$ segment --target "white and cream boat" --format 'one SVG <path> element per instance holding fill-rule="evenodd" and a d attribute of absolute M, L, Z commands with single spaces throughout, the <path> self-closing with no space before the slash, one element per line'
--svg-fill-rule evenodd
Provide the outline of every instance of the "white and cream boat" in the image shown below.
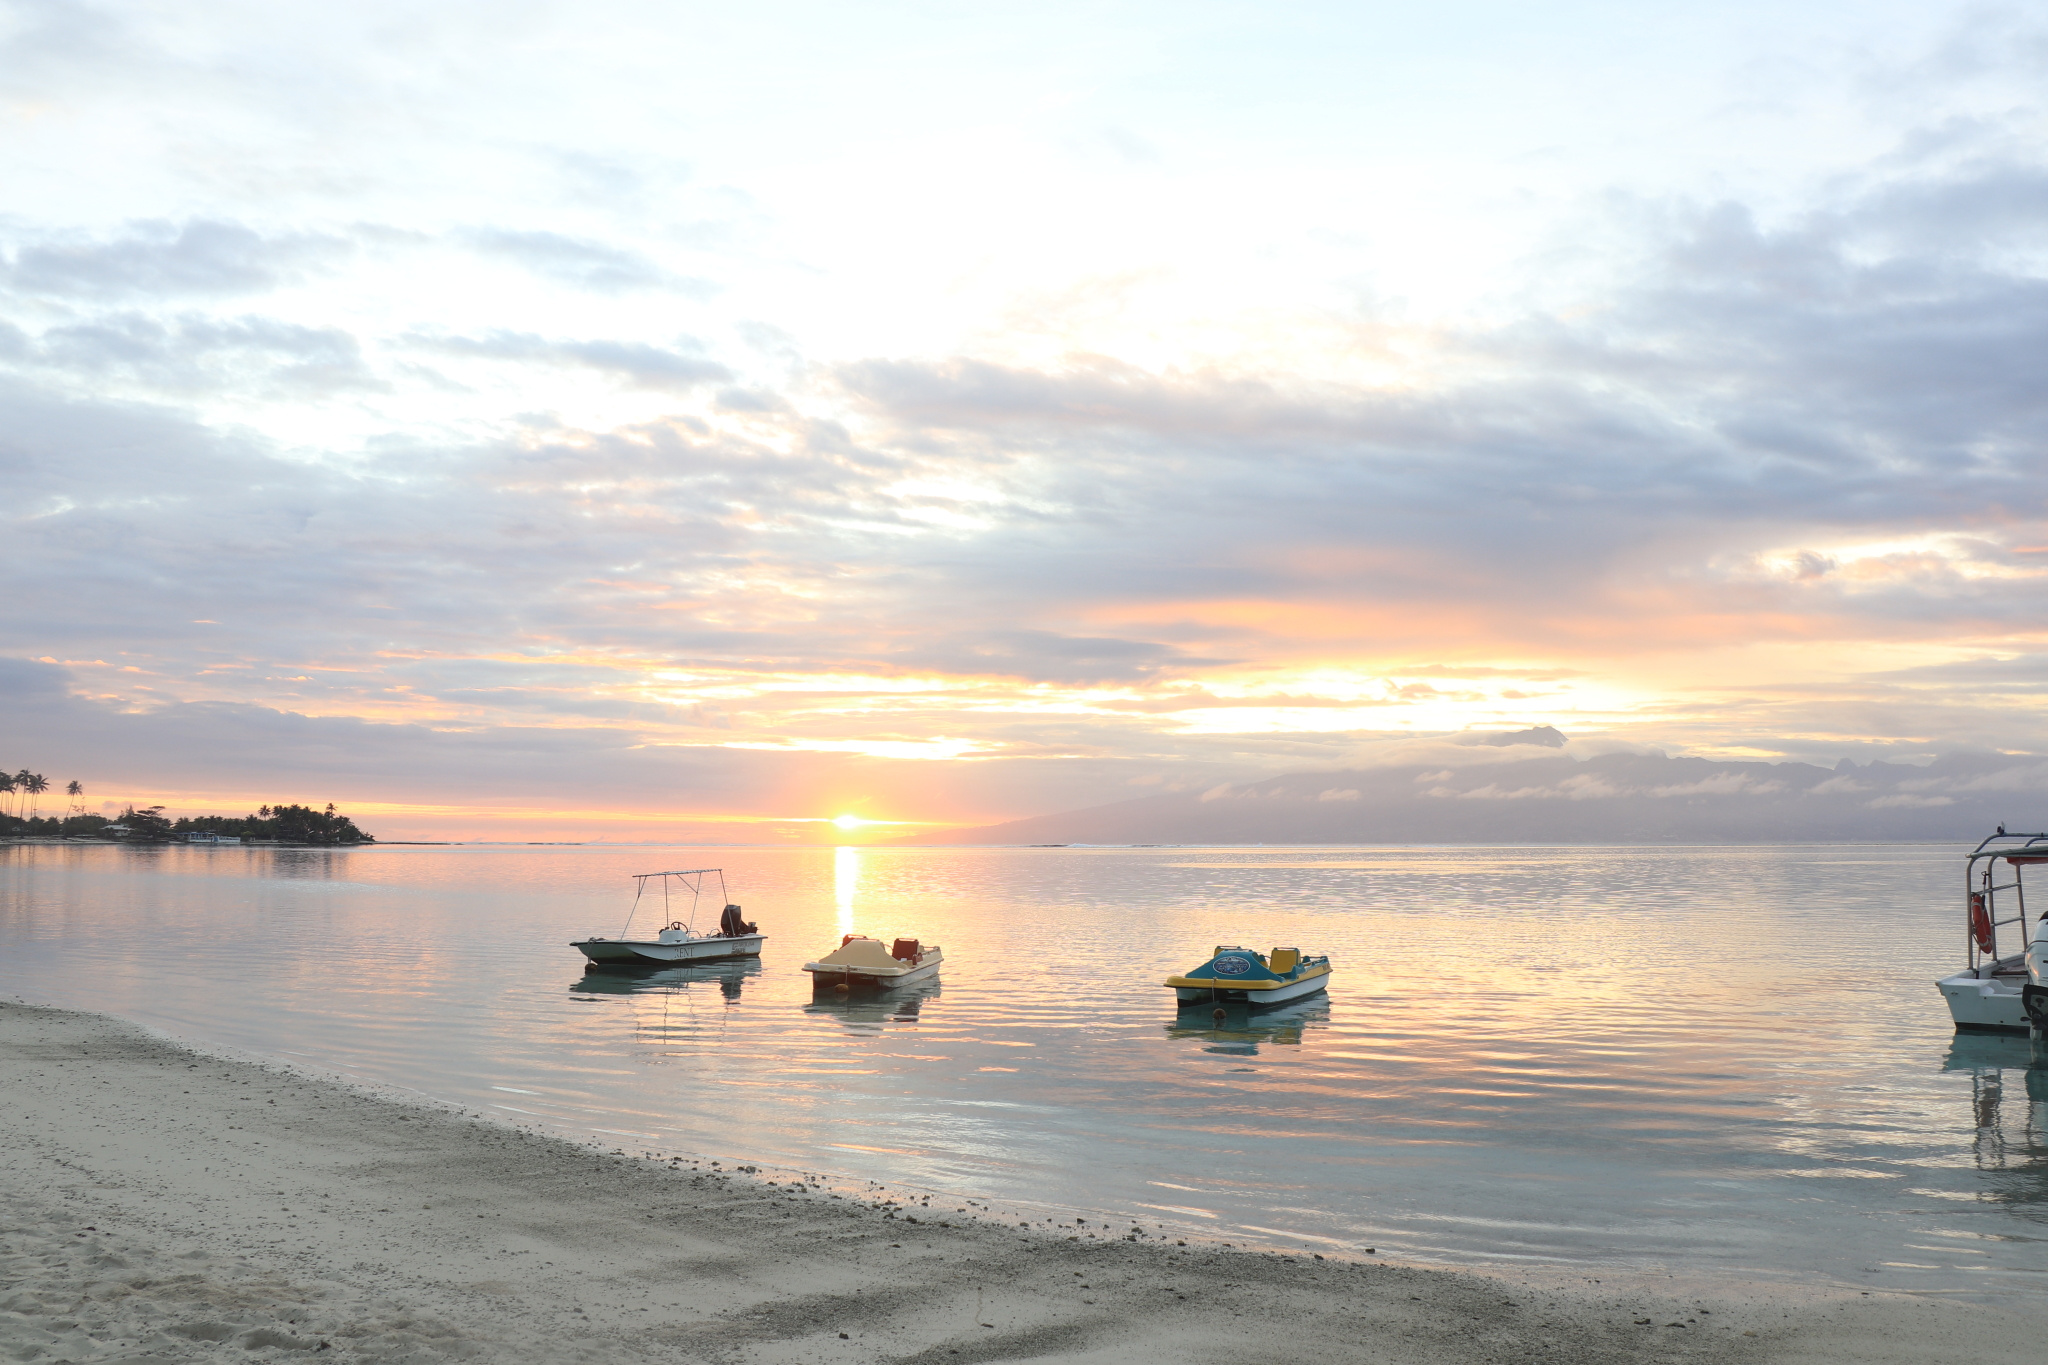
<path fill-rule="evenodd" d="M 1219 945 L 1208 961 L 1184 975 L 1169 977 L 1164 984 L 1174 989 L 1180 1005 L 1242 1003 L 1255 1007 L 1281 1004 L 1325 991 L 1330 978 L 1331 966 L 1328 956 L 1305 957 L 1298 948 L 1275 947 L 1268 956 L 1234 945 Z"/>
<path fill-rule="evenodd" d="M 803 969 L 812 975 L 814 990 L 840 991 L 889 989 L 937 977 L 944 957 L 938 945 L 924 945 L 915 939 L 895 939 L 891 945 L 869 936 L 846 934 L 838 948 L 818 960 L 805 963 Z"/>
<path fill-rule="evenodd" d="M 760 956 L 765 939 L 755 924 L 743 920 L 740 905 L 728 903 L 721 869 L 699 869 L 635 875 L 636 895 L 626 923 L 616 938 L 594 936 L 570 943 L 594 963 L 614 966 L 664 964 Z M 648 909 L 648 882 L 660 878 L 662 927 L 650 938 L 632 938 L 633 922 Z M 698 905 L 708 888 L 706 879 L 716 877 L 718 901 L 723 907 L 717 933 L 701 932 L 693 927 Z M 681 893 L 689 892 L 689 906 L 681 905 Z"/>
<path fill-rule="evenodd" d="M 2009 834 L 2001 827 L 1966 857 L 1964 915 L 1966 962 L 1964 970 L 1936 981 L 1959 1031 L 2023 1034 L 2038 1029 L 2048 1033 L 2048 948 L 2042 942 L 2040 918 L 2030 925 L 2024 902 L 2024 869 L 2048 862 L 2048 834 Z"/>

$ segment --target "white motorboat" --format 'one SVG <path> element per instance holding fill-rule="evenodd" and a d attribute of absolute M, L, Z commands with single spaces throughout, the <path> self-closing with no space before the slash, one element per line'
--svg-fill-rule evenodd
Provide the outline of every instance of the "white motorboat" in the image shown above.
<path fill-rule="evenodd" d="M 1967 856 L 1965 876 L 1964 924 L 1966 940 L 1966 968 L 1936 981 L 1958 1030 L 2023 1034 L 2034 1028 L 2048 1029 L 2048 948 L 2042 944 L 2039 922 L 2029 924 L 2024 903 L 2024 869 L 2048 862 L 2048 834 L 2008 834 L 2002 826 Z"/>
<path fill-rule="evenodd" d="M 591 962 L 611 965 L 673 963 L 759 956 L 765 939 L 754 924 L 742 919 L 740 905 L 728 903 L 721 868 L 635 874 L 636 894 L 625 925 L 615 939 L 598 936 L 572 942 Z M 652 938 L 632 938 L 633 922 L 649 909 L 648 882 L 658 878 L 660 886 L 661 927 Z M 718 901 L 723 907 L 717 932 L 699 932 L 693 925 L 698 906 L 708 888 L 707 878 L 716 878 Z M 690 895 L 687 909 L 680 904 L 683 891 Z"/>
<path fill-rule="evenodd" d="M 804 970 L 812 974 L 814 990 L 850 991 L 888 989 L 930 979 L 937 976 L 944 958 L 939 945 L 924 945 L 914 939 L 897 939 L 887 946 L 881 940 L 861 935 L 845 934 L 839 947 L 817 961 L 804 963 Z"/>

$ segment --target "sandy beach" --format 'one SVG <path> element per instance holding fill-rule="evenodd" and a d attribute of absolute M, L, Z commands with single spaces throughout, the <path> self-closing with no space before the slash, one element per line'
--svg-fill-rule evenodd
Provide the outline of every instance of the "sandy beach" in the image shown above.
<path fill-rule="evenodd" d="M 1567 1289 L 1526 1279 L 1142 1240 L 1116 1227 L 1087 1238 L 1007 1224 L 997 1212 L 903 1190 L 852 1192 L 792 1173 L 732 1171 L 607 1154 L 462 1113 L 400 1102 L 288 1069 L 197 1053 L 117 1019 L 0 1002 L 0 1355 L 19 1361 L 255 1360 L 316 1355 L 335 1361 L 1106 1362 L 1498 1362 L 1525 1361 L 2014 1362 L 2038 1358 L 2045 1322 L 1999 1309 L 1898 1296 L 1721 1289 L 1702 1299 L 1609 1284 Z"/>

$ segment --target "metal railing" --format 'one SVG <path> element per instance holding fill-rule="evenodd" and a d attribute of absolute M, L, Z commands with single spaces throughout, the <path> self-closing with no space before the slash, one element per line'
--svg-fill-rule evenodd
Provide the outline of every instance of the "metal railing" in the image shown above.
<path fill-rule="evenodd" d="M 728 897 L 721 869 L 711 868 L 632 874 L 636 884 L 634 902 L 619 936 L 622 940 L 627 937 L 650 878 L 661 878 L 662 924 L 681 922 L 694 929 L 694 915 L 703 890 L 703 879 L 708 876 L 717 876 L 719 903 L 723 908 Z M 670 893 L 672 878 L 681 880 L 682 888 L 690 892 L 691 901 L 689 913 L 680 920 L 674 919 Z"/>
<path fill-rule="evenodd" d="M 1982 841 L 1966 860 L 1964 911 L 1966 961 L 1973 970 L 1988 961 L 1995 966 L 2011 958 L 2024 955 L 2031 943 L 2024 896 L 2023 866 L 2048 862 L 2048 833 L 2007 833 L 2002 829 Z M 2004 926 L 2017 926 L 2018 947 L 2016 953 L 2000 953 L 1998 929 Z M 2013 880 L 2002 884 L 1995 882 L 1996 863 L 2005 858 Z M 2012 906 L 2012 913 L 2001 919 L 2001 893 L 2010 893 L 2003 904 Z M 1981 905 L 1982 925 L 1977 917 Z"/>

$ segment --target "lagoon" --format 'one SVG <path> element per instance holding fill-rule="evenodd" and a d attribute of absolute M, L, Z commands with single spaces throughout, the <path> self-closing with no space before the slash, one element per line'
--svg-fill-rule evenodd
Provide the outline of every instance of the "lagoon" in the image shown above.
<path fill-rule="evenodd" d="M 1003 849 L 483 847 L 324 850 L 17 846 L 0 851 L 0 993 L 132 1018 L 188 1040 L 243 1049 L 635 1151 L 687 1152 L 989 1198 L 1046 1216 L 1070 1210 L 1239 1244 L 1378 1253 L 1415 1263 L 1746 1278 L 1987 1298 L 2040 1293 L 2048 1224 L 2048 1076 L 2024 1039 L 1957 1038 L 1931 980 L 1960 954 L 1957 847 Z M 569 938 L 619 931 L 637 871 L 716 865 L 770 940 L 761 962 L 624 976 L 587 973 Z M 1179 1014 L 1159 981 L 1224 942 L 1330 951 L 1339 969 L 1329 998 L 1223 1023 Z M 893 1004 L 815 1002 L 799 966 L 849 930 L 942 943 L 944 979 Z"/>

